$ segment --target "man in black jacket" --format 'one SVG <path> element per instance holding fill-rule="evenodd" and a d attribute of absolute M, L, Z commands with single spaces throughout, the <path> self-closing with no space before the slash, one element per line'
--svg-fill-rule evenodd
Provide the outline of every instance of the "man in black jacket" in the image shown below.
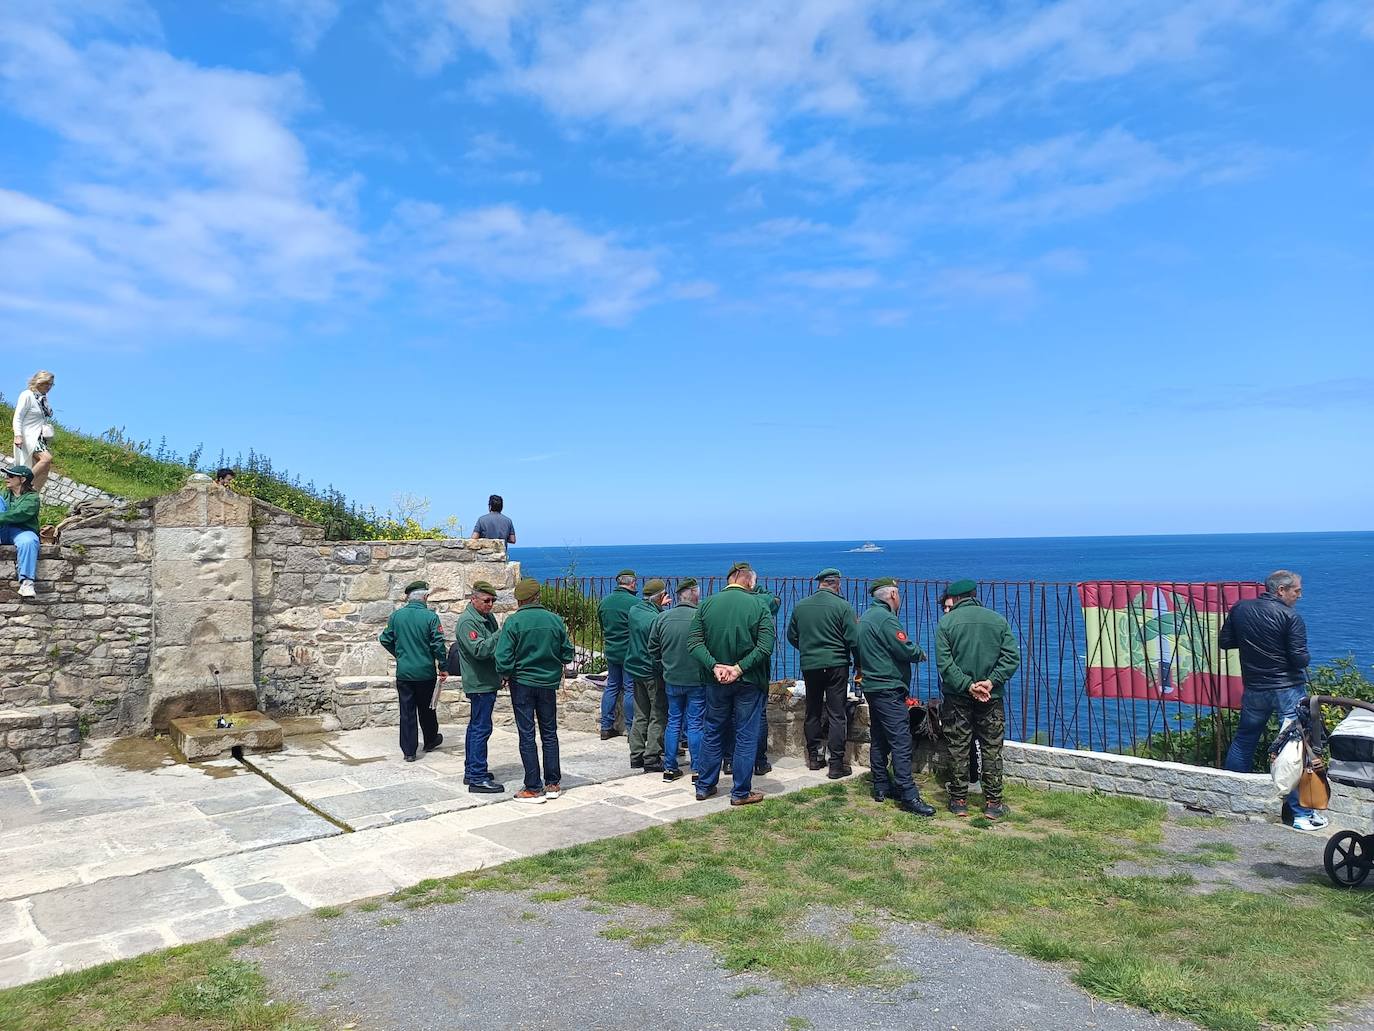
<path fill-rule="evenodd" d="M 1257 745 L 1271 716 L 1278 715 L 1281 724 L 1297 716 L 1297 710 L 1305 702 L 1309 659 L 1305 623 L 1294 607 L 1303 594 L 1301 576 L 1286 570 L 1277 570 L 1265 579 L 1266 592 L 1259 597 L 1238 602 L 1231 610 L 1221 630 L 1218 644 L 1224 649 L 1239 649 L 1244 690 L 1236 732 L 1224 763 L 1225 770 L 1250 773 Z M 1293 814 L 1292 826 L 1299 831 L 1317 831 L 1328 823 L 1325 817 L 1299 805 L 1295 790 L 1286 801 Z"/>

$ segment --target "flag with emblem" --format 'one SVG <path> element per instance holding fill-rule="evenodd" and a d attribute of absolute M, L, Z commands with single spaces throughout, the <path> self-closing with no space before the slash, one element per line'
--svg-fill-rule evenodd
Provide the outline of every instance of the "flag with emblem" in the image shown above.
<path fill-rule="evenodd" d="M 1238 651 L 1219 648 L 1219 630 L 1230 608 L 1240 600 L 1257 597 L 1264 589 L 1259 583 L 1172 583 L 1141 581 L 1093 581 L 1077 584 L 1086 630 L 1086 692 L 1091 697 L 1160 700 L 1237 709 L 1243 692 Z"/>

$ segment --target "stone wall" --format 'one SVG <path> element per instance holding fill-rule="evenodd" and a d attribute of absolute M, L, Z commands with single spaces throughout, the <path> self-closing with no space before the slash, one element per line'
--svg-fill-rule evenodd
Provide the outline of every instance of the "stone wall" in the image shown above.
<path fill-rule="evenodd" d="M 61 704 L 17 709 L 0 709 L 0 774 L 10 774 L 24 769 L 52 765 L 77 759 L 80 754 L 79 712 L 71 705 Z"/>

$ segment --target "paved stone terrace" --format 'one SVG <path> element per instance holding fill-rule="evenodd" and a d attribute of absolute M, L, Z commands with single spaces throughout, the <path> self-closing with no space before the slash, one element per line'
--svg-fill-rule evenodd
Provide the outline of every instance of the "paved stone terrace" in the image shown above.
<path fill-rule="evenodd" d="M 493 770 L 509 787 L 505 795 L 472 795 L 462 784 L 461 727 L 447 726 L 445 745 L 413 765 L 401 762 L 394 728 L 290 736 L 283 753 L 248 758 L 291 794 L 232 758 L 193 766 L 176 762 L 162 742 L 138 738 L 109 742 L 91 758 L 0 780 L 0 988 L 164 947 L 211 938 L 267 920 L 383 894 L 411 884 L 717 810 L 729 804 L 725 795 L 697 804 L 688 778 L 666 785 L 658 775 L 632 774 L 624 737 L 602 742 L 596 734 L 561 731 L 565 795 L 536 807 L 509 800 L 520 779 L 514 732 L 497 728 L 491 742 Z M 770 795 L 813 785 L 825 778 L 786 758 L 755 784 Z"/>

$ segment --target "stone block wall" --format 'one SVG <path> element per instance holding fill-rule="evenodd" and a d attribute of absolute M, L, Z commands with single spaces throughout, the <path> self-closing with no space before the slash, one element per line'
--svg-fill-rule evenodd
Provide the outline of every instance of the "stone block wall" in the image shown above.
<path fill-rule="evenodd" d="M 80 753 L 79 714 L 73 706 L 60 704 L 39 706 L 22 709 L 0 709 L 0 775 L 76 760 Z"/>

